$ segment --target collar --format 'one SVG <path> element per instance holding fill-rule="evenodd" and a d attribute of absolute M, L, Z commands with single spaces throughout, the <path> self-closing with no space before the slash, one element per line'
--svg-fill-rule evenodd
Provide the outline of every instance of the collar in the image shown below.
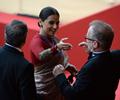
<path fill-rule="evenodd" d="M 94 54 L 100 54 L 106 52 L 108 51 L 103 51 L 97 52 L 93 51 Z"/>
<path fill-rule="evenodd" d="M 21 49 L 11 45 L 7 43 L 4 44 L 8 46 L 9 46 L 21 52 L 23 51 Z"/>
<path fill-rule="evenodd" d="M 99 52 L 92 52 L 92 56 L 98 55 L 104 53 L 108 51 L 101 51 Z"/>

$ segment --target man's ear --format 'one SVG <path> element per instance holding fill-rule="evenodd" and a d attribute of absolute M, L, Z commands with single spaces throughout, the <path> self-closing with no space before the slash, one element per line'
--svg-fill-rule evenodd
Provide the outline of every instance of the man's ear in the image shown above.
<path fill-rule="evenodd" d="M 93 46 L 95 49 L 99 47 L 99 43 L 96 41 L 94 41 L 93 44 Z"/>

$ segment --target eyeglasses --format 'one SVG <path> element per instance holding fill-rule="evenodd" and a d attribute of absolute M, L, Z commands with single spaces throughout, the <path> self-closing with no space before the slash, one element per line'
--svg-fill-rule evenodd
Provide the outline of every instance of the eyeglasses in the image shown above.
<path fill-rule="evenodd" d="M 92 38 L 85 37 L 85 40 L 96 41 L 95 39 L 90 39 Z"/>
<path fill-rule="evenodd" d="M 85 40 L 88 40 L 92 42 L 96 41 L 99 45 L 101 43 L 97 40 L 86 37 L 85 36 Z"/>

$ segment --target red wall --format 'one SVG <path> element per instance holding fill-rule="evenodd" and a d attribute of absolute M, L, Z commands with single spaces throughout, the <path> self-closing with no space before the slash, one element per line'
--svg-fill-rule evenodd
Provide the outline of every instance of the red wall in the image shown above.
<path fill-rule="evenodd" d="M 62 26 L 57 33 L 58 37 L 63 38 L 63 37 L 67 37 L 70 39 L 66 41 L 73 43 L 71 44 L 73 45 L 73 49 L 69 51 L 68 52 L 69 57 L 70 55 L 70 59 L 69 59 L 72 64 L 76 65 L 79 70 L 81 67 L 85 62 L 87 58 L 87 54 L 84 52 L 83 48 L 78 47 L 78 43 L 84 40 L 84 35 L 86 32 L 88 27 L 88 23 L 92 21 L 93 20 L 97 19 L 105 21 L 112 25 L 112 26 L 114 29 L 115 33 L 115 37 L 113 42 L 112 49 L 120 49 L 120 38 L 119 40 L 120 34 L 120 5 L 114 7 L 98 13 L 87 17 L 76 21 L 66 25 Z M 23 49 L 24 51 L 25 56 L 29 61 L 30 59 L 29 48 L 29 44 L 34 34 L 39 31 L 39 29 L 37 25 L 37 21 L 39 21 L 36 19 L 14 15 L 4 13 L 0 13 L 0 46 L 2 46 L 4 42 L 4 34 L 3 36 L 4 30 L 4 26 L 12 20 L 14 19 L 18 19 L 23 21 L 26 22 L 29 28 L 29 30 L 26 43 Z M 120 86 L 119 84 L 119 89 L 117 91 L 117 95 L 116 100 L 120 100 Z"/>

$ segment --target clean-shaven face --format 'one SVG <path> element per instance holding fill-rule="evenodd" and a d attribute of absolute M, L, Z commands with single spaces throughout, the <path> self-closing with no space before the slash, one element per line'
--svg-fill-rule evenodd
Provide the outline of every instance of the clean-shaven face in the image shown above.
<path fill-rule="evenodd" d="M 54 36 L 55 32 L 58 30 L 59 26 L 59 16 L 57 15 L 51 15 L 43 22 L 42 23 L 42 29 L 46 35 L 50 36 Z"/>

